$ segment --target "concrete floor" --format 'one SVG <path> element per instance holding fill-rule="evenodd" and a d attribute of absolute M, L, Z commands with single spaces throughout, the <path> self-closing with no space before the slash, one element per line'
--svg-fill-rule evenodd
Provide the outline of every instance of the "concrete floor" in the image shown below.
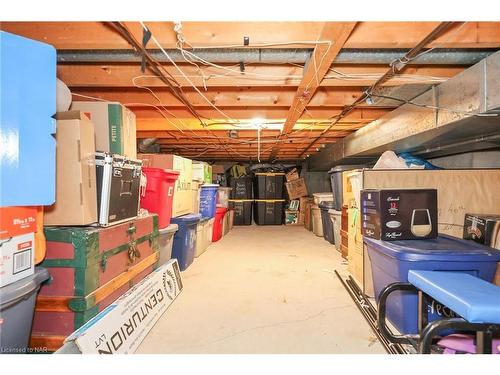
<path fill-rule="evenodd" d="M 236 227 L 220 241 L 211 245 L 183 274 L 184 290 L 160 319 L 138 349 L 137 353 L 216 353 L 220 354 L 241 353 L 385 353 L 384 349 L 335 275 L 328 271 L 347 269 L 337 251 L 322 238 L 317 237 L 302 227 L 286 226 L 251 226 L 247 227 Z"/>

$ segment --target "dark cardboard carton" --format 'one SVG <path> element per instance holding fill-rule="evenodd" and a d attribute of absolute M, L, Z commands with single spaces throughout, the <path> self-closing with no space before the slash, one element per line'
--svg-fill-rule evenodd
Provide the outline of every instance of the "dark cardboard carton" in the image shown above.
<path fill-rule="evenodd" d="M 361 192 L 362 234 L 367 237 L 389 241 L 399 240 L 422 239 L 436 238 L 438 233 L 437 228 L 437 189 L 368 189 Z"/>

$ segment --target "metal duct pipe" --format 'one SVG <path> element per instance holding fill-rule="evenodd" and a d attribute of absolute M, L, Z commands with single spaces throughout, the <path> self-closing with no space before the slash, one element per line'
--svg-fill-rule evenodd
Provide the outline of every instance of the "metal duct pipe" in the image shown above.
<path fill-rule="evenodd" d="M 311 56 L 313 49 L 305 48 L 267 48 L 253 48 L 206 49 L 196 50 L 190 50 L 202 59 L 215 63 L 236 63 L 240 62 L 249 63 L 291 63 L 304 64 Z M 57 57 L 59 63 L 140 63 L 141 55 L 132 50 L 60 50 Z M 446 65 L 473 65 L 496 51 L 489 49 L 435 49 L 412 61 L 411 64 Z M 342 49 L 334 62 L 340 64 L 389 64 L 403 55 L 409 50 L 401 49 Z M 168 61 L 164 54 L 158 49 L 148 49 L 149 54 L 157 61 L 162 62 Z M 168 49 L 167 52 L 176 63 L 185 61 L 180 51 L 176 49 Z"/>
<path fill-rule="evenodd" d="M 408 103 L 401 106 L 309 158 L 309 166 L 311 170 L 327 170 L 332 167 L 360 157 L 377 157 L 386 150 L 413 152 L 425 157 L 445 156 L 467 151 L 496 147 L 496 143 L 492 143 L 500 133 L 500 82 L 498 78 L 500 74 L 500 51 L 499 51 L 450 79 L 421 94 L 412 100 L 417 106 Z"/>

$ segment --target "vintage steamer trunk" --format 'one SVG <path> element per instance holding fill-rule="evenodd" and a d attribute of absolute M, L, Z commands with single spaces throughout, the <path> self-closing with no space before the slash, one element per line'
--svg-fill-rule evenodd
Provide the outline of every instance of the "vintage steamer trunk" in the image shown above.
<path fill-rule="evenodd" d="M 152 272 L 158 261 L 158 215 L 150 215 L 107 228 L 85 227 L 45 227 L 47 243 L 47 256 L 41 265 L 49 270 L 51 278 L 47 284 L 43 285 L 37 299 L 30 347 L 46 347 L 53 352 L 62 346 L 65 338 L 117 299 L 131 287 Z"/>

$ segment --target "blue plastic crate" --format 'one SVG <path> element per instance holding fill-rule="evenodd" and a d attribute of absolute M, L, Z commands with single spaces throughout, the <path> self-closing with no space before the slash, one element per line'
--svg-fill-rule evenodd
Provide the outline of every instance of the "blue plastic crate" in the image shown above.
<path fill-rule="evenodd" d="M 56 129 L 56 123 L 52 116 L 56 113 L 56 51 L 53 46 L 5 32 L 0 31 L 0 206 L 51 205 L 55 200 L 55 172 L 56 144 L 54 136 Z"/>

